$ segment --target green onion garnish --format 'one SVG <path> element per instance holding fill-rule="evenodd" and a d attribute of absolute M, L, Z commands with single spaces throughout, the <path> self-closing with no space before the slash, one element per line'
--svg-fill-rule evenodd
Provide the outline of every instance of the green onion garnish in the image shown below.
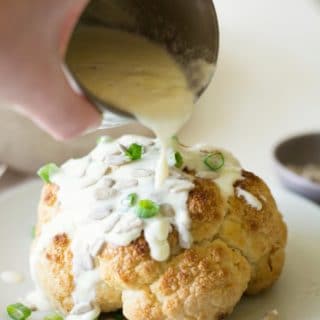
<path fill-rule="evenodd" d="M 129 207 L 131 207 L 135 206 L 135 203 L 136 205 L 138 199 L 138 195 L 136 193 L 132 193 L 128 195 L 128 203 Z"/>
<path fill-rule="evenodd" d="M 64 320 L 62 316 L 58 314 L 54 313 L 49 315 L 46 316 L 46 318 L 45 316 L 43 320 Z"/>
<path fill-rule="evenodd" d="M 177 168 L 181 168 L 183 164 L 183 158 L 180 152 L 175 152 L 174 156 L 175 158 L 175 167 Z"/>
<path fill-rule="evenodd" d="M 59 168 L 56 164 L 52 163 L 49 163 L 39 169 L 37 173 L 40 178 L 46 183 L 50 183 L 51 181 L 50 182 L 52 175 L 54 175 L 59 169 Z"/>
<path fill-rule="evenodd" d="M 112 141 L 112 138 L 109 136 L 101 136 L 99 137 L 98 137 L 96 141 L 97 145 L 103 143 L 107 143 Z"/>
<path fill-rule="evenodd" d="M 183 165 L 183 158 L 180 152 L 172 150 L 169 152 L 168 159 L 168 163 L 170 167 L 175 166 L 177 168 L 181 168 Z"/>
<path fill-rule="evenodd" d="M 147 199 L 145 199 L 139 201 L 136 208 L 138 217 L 143 218 L 141 219 L 146 219 L 154 217 L 159 211 L 160 209 L 159 205 L 152 201 Z"/>
<path fill-rule="evenodd" d="M 28 318 L 31 314 L 32 312 L 29 308 L 24 305 L 20 303 L 15 303 L 17 304 L 14 304 L 7 306 L 7 312 L 10 318 L 14 320 L 24 320 Z"/>
<path fill-rule="evenodd" d="M 125 152 L 126 156 L 130 158 L 132 161 L 141 159 L 143 150 L 143 147 L 141 145 L 134 143 L 127 148 Z"/>
<path fill-rule="evenodd" d="M 203 160 L 205 165 L 211 170 L 216 171 L 223 167 L 225 161 L 224 158 L 223 154 L 221 152 L 217 152 L 215 153 L 209 153 Z"/>

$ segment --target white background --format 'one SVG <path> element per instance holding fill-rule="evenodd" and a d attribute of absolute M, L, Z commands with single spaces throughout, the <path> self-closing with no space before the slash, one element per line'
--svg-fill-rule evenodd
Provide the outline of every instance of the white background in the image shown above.
<path fill-rule="evenodd" d="M 229 149 L 241 160 L 243 166 L 253 171 L 273 184 L 277 182 L 272 166 L 272 151 L 274 144 L 283 138 L 293 134 L 320 129 L 320 0 L 216 0 L 215 3 L 221 28 L 220 53 L 217 71 L 209 88 L 200 100 L 193 117 L 181 135 L 185 141 L 192 142 L 204 141 Z"/>

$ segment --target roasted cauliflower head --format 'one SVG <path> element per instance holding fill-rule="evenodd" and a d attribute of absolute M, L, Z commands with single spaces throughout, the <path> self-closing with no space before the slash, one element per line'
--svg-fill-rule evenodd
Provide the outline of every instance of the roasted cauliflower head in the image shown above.
<path fill-rule="evenodd" d="M 35 280 L 53 307 L 72 318 L 95 319 L 100 312 L 110 312 L 122 308 L 126 318 L 130 320 L 220 320 L 229 315 L 243 294 L 255 294 L 269 287 L 278 279 L 284 263 L 286 239 L 286 227 L 269 189 L 262 180 L 250 172 L 244 170 L 228 152 L 201 146 L 190 148 L 176 144 L 168 156 L 170 176 L 161 188 L 153 188 L 155 159 L 159 149 L 156 141 L 142 137 L 125 136 L 115 141 L 100 143 L 90 155 L 82 159 L 70 161 L 53 173 L 50 182 L 45 184 L 40 201 L 36 236 L 31 253 L 31 263 Z M 141 157 L 133 160 L 129 153 L 135 148 L 140 145 Z M 94 161 L 105 163 L 102 171 Z M 88 188 L 95 196 L 90 198 Z M 92 210 L 95 205 L 99 210 Z"/>

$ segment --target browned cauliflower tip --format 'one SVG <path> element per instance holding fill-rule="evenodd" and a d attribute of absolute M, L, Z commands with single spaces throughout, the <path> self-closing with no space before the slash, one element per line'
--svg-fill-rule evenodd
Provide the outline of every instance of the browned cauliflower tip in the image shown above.
<path fill-rule="evenodd" d="M 171 255 L 165 263 L 151 259 L 148 245 L 143 234 L 136 240 L 127 246 L 114 246 L 106 243 L 95 259 L 95 266 L 99 269 L 101 278 L 96 291 L 96 302 L 104 313 L 123 308 L 124 315 L 130 320 L 172 320 L 176 319 L 193 320 L 220 320 L 229 315 L 243 294 L 256 294 L 272 285 L 278 278 L 283 267 L 287 234 L 286 227 L 268 187 L 261 179 L 249 172 L 243 170 L 241 179 L 234 184 L 234 195 L 225 200 L 217 186 L 213 181 L 199 178 L 195 179 L 195 188 L 189 192 L 188 207 L 192 223 L 191 231 L 194 241 L 191 249 L 182 249 L 179 244 L 178 234 L 174 227 L 169 236 Z M 72 267 L 72 253 L 70 249 L 70 240 L 66 234 L 58 234 L 42 253 L 37 269 L 41 285 L 52 304 L 63 313 L 68 313 L 73 307 L 72 293 L 74 289 Z M 51 183 L 44 187 L 39 207 L 37 235 L 41 233 L 43 226 L 55 216 L 61 214 L 56 204 L 57 187 Z M 262 206 L 260 210 L 251 206 L 236 191 L 238 187 L 249 192 L 261 202 Z"/>

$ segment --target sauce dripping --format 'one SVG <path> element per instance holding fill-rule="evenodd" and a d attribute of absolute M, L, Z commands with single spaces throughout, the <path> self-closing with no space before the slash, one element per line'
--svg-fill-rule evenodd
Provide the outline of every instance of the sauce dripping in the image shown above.
<path fill-rule="evenodd" d="M 142 124 L 152 129 L 160 141 L 161 151 L 157 166 L 155 182 L 156 187 L 160 188 L 169 173 L 167 162 L 167 151 L 170 145 L 171 137 L 177 133 L 189 118 L 193 109 L 194 95 L 188 85 L 186 76 L 178 64 L 165 48 L 138 35 L 116 30 L 101 27 L 83 26 L 77 30 L 70 44 L 70 53 L 67 59 L 71 68 L 75 74 L 90 91 L 103 100 L 135 115 Z"/>

